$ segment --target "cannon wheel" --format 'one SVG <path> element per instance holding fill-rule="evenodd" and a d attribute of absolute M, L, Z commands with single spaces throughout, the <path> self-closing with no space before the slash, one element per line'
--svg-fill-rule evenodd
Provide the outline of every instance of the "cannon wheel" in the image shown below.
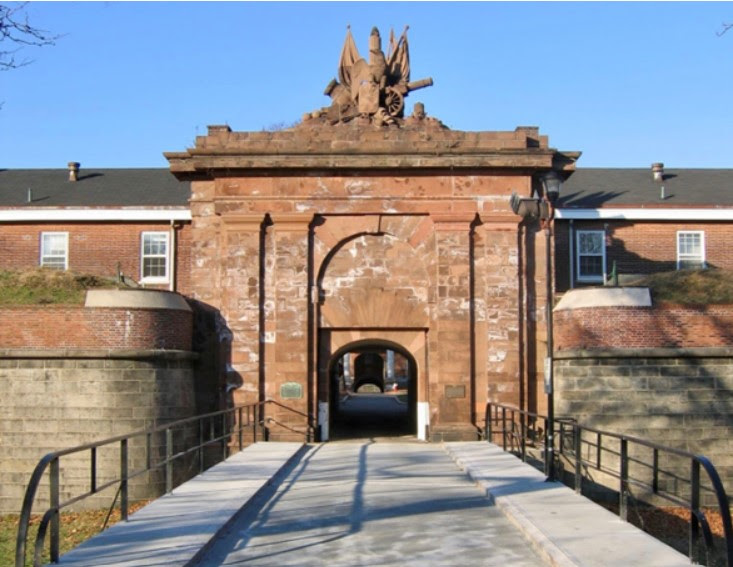
<path fill-rule="evenodd" d="M 398 92 L 394 90 L 389 90 L 386 95 L 385 100 L 385 107 L 387 111 L 391 116 L 396 117 L 400 116 L 403 110 L 404 106 L 404 100 L 402 95 Z"/>

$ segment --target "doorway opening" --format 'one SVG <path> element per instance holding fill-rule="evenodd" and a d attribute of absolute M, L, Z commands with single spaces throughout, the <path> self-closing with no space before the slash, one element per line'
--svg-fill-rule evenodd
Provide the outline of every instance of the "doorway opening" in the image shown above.
<path fill-rule="evenodd" d="M 329 365 L 330 404 L 330 439 L 337 440 L 389 437 L 416 437 L 417 366 L 411 354 L 395 343 L 370 339 L 346 345 L 331 357 Z"/>

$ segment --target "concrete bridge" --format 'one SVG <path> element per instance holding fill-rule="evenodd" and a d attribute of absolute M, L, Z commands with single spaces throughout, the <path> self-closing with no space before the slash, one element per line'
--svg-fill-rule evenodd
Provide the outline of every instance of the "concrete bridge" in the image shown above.
<path fill-rule="evenodd" d="M 399 439 L 384 440 L 364 439 L 321 444 L 257 443 L 193 479 L 62 557 L 61 565 L 87 566 L 220 565 L 349 565 L 538 565 L 575 566 L 626 565 L 663 566 L 690 565 L 689 559 L 559 483 L 547 482 L 542 474 L 489 442 L 466 442 L 431 444 Z"/>

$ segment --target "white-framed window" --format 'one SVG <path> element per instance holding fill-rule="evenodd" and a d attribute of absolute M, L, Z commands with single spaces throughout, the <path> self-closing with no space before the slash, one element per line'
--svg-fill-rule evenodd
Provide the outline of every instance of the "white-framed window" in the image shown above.
<path fill-rule="evenodd" d="M 677 231 L 677 270 L 682 269 L 705 268 L 705 246 L 704 231 Z"/>
<path fill-rule="evenodd" d="M 42 232 L 40 244 L 40 266 L 50 268 L 64 270 L 68 269 L 68 232 Z"/>
<path fill-rule="evenodd" d="M 144 283 L 167 283 L 169 279 L 169 232 L 143 232 L 141 235 L 141 281 Z"/>
<path fill-rule="evenodd" d="M 605 277 L 606 269 L 605 230 L 576 230 L 576 279 L 580 282 L 603 282 Z"/>

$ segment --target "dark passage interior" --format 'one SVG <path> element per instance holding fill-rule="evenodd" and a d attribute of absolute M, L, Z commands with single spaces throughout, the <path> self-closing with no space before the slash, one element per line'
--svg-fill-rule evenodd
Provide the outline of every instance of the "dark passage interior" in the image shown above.
<path fill-rule="evenodd" d="M 414 436 L 416 431 L 415 416 L 416 397 L 415 384 L 415 362 L 408 353 L 396 345 L 370 341 L 371 342 L 349 345 L 332 357 L 330 368 L 331 386 L 331 414 L 330 439 L 335 440 Z"/>

